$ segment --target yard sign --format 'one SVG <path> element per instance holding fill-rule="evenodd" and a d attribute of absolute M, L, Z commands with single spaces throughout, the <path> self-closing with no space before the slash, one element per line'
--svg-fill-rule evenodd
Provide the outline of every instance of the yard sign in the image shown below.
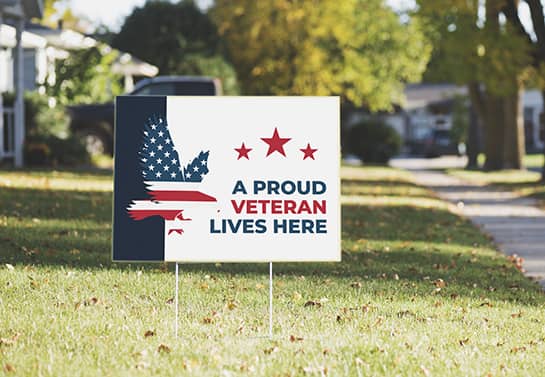
<path fill-rule="evenodd" d="M 116 99 L 113 259 L 117 261 L 229 262 L 330 261 L 340 261 L 339 97 L 150 97 L 124 96 Z"/>

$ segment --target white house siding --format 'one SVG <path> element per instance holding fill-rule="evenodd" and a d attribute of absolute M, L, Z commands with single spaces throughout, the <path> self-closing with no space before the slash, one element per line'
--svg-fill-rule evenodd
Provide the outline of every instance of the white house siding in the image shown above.
<path fill-rule="evenodd" d="M 541 92 L 538 90 L 526 90 L 523 95 L 524 120 L 526 125 L 531 125 L 531 143 L 529 147 L 542 150 L 545 146 L 544 133 L 541 128 L 540 116 L 543 112 L 543 102 Z"/>
<path fill-rule="evenodd" d="M 0 48 L 0 93 L 7 92 L 14 92 L 13 67 L 13 61 L 12 56 L 11 49 L 4 49 Z"/>

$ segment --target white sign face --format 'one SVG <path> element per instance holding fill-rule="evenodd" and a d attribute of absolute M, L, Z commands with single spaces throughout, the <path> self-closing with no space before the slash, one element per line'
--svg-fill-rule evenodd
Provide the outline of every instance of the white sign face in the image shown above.
<path fill-rule="evenodd" d="M 166 97 L 166 114 L 150 114 L 148 119 L 142 119 L 142 138 L 137 157 L 148 198 L 134 198 L 126 208 L 126 213 L 134 224 L 155 217 L 164 221 L 163 233 L 157 243 L 164 246 L 164 261 L 193 262 L 241 262 L 340 261 L 340 139 L 340 105 L 338 97 Z"/>

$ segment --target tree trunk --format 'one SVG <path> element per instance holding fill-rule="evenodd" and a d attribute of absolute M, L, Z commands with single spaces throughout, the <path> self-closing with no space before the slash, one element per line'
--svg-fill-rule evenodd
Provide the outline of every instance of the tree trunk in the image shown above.
<path fill-rule="evenodd" d="M 478 169 L 478 157 L 481 147 L 481 141 L 479 135 L 479 127 L 483 127 L 485 120 L 485 113 L 484 94 L 483 94 L 479 83 L 475 82 L 468 83 L 468 91 L 472 106 L 470 113 L 471 117 L 469 125 L 467 141 L 467 151 L 468 161 L 465 169 Z"/>
<path fill-rule="evenodd" d="M 503 113 L 502 109 L 504 100 L 501 98 L 488 94 L 485 100 L 484 129 L 485 135 L 484 151 L 486 157 L 484 166 L 484 170 L 488 171 L 495 170 L 503 170 L 505 138 Z"/>
<path fill-rule="evenodd" d="M 503 169 L 523 169 L 523 159 L 525 152 L 525 140 L 523 116 L 522 103 L 522 85 L 518 85 L 518 91 L 512 95 L 503 98 L 504 143 L 503 154 Z"/>
<path fill-rule="evenodd" d="M 475 109 L 470 109 L 470 116 L 468 132 L 467 137 L 467 144 L 466 149 L 468 161 L 467 162 L 466 169 L 473 170 L 478 168 L 478 155 L 480 151 L 480 142 L 479 133 L 480 121 Z"/>
<path fill-rule="evenodd" d="M 539 135 L 545 135 L 545 129 L 543 129 L 545 126 L 543 123 L 543 117 L 544 116 L 540 115 L 539 120 L 539 124 L 540 130 Z M 541 179 L 544 183 L 545 181 L 545 138 L 542 140 L 544 144 L 544 152 L 543 150 L 544 156 L 544 165 L 542 169 L 542 174 Z M 542 97 L 542 101 L 543 103 L 542 108 L 542 112 L 545 112 L 545 90 L 541 91 Z"/>

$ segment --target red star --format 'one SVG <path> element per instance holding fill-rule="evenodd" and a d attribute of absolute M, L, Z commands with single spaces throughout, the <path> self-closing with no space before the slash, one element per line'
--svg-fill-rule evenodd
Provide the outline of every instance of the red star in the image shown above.
<path fill-rule="evenodd" d="M 304 160 L 309 157 L 313 159 L 314 160 L 314 154 L 318 149 L 312 149 L 309 143 L 307 143 L 307 147 L 304 149 L 300 149 L 300 151 L 304 153 L 304 155 L 303 160 Z"/>
<path fill-rule="evenodd" d="M 292 139 L 290 138 L 280 138 L 276 127 L 275 129 L 272 138 L 260 138 L 269 145 L 269 148 L 266 157 L 268 157 L 268 156 L 276 151 L 283 155 L 285 158 L 286 156 L 283 146 L 286 143 Z"/>
<path fill-rule="evenodd" d="M 239 154 L 237 160 L 238 160 L 243 157 L 244 157 L 249 160 L 249 158 L 248 153 L 253 149 L 251 148 L 246 148 L 245 143 L 243 142 L 241 147 L 239 148 L 234 148 Z"/>

